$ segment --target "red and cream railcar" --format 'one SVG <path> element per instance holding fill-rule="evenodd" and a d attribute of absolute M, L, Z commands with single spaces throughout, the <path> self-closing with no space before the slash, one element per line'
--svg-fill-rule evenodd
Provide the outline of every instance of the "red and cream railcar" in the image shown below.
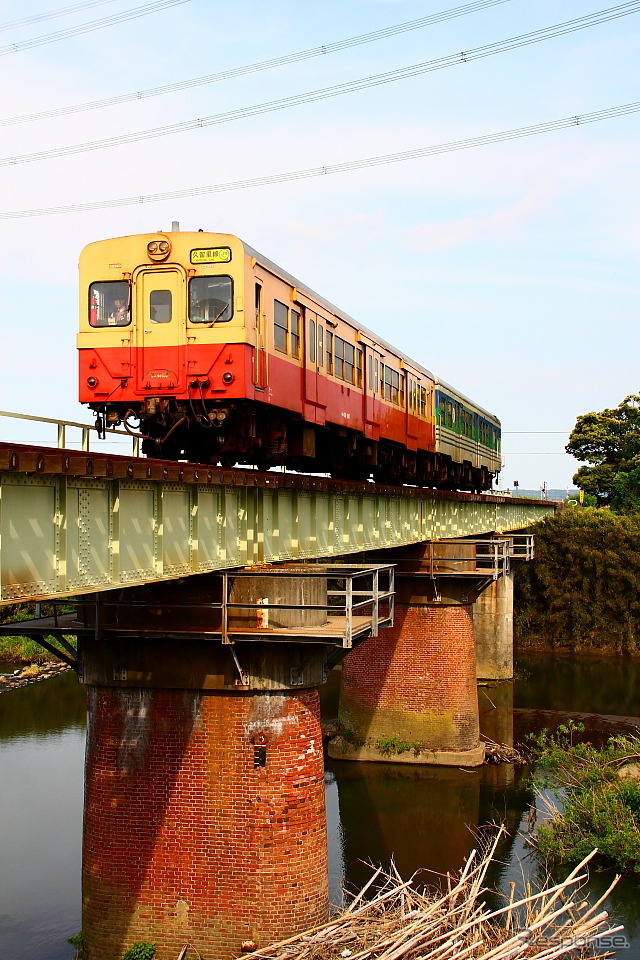
<path fill-rule="evenodd" d="M 95 411 L 101 430 L 120 425 L 143 436 L 143 449 L 148 455 L 208 463 L 274 465 L 355 478 L 373 477 L 381 481 L 486 490 L 500 465 L 499 421 L 446 386 L 446 397 L 454 403 L 453 419 L 441 420 L 440 397 L 445 387 L 434 377 L 236 237 L 230 235 L 175 231 L 92 242 L 80 257 L 80 399 Z M 478 427 L 481 421 L 491 426 L 491 438 Z M 461 426 L 473 426 L 462 438 Z"/>

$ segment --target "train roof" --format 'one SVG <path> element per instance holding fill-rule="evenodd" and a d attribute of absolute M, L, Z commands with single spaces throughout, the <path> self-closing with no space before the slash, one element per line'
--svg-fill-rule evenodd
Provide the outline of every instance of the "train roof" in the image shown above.
<path fill-rule="evenodd" d="M 361 323 L 278 265 L 240 239 L 246 253 L 259 261 L 272 272 L 285 279 L 293 286 L 303 291 L 318 303 L 323 305 L 334 314 L 364 333 L 377 344 L 402 360 L 405 356 L 395 347 L 367 328 Z M 496 416 L 490 413 L 456 389 L 416 362 L 411 360 L 411 365 L 455 397 L 484 415 L 499 426 L 500 422 Z"/>

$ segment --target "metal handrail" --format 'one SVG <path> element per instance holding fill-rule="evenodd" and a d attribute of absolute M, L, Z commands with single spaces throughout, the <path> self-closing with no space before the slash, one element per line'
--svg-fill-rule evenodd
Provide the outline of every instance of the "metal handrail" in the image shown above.
<path fill-rule="evenodd" d="M 90 452 L 90 431 L 98 432 L 95 424 L 89 424 L 73 421 L 17 413 L 6 411 L 0 411 L 0 417 L 9 418 L 40 423 L 53 424 L 57 426 L 57 449 L 66 449 L 66 431 L 68 427 L 82 430 L 81 448 L 82 452 Z M 135 458 L 140 456 L 140 437 L 134 436 L 127 431 L 109 427 L 109 433 L 127 437 L 132 440 L 132 454 Z"/>

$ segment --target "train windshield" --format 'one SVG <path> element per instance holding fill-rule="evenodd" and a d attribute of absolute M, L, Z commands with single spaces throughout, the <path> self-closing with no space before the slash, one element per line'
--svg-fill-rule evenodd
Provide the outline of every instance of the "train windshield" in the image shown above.
<path fill-rule="evenodd" d="M 233 288 L 231 276 L 210 276 L 208 277 L 195 277 L 190 280 L 189 289 L 189 320 L 193 323 L 200 323 L 211 324 L 230 320 L 233 312 Z"/>
<path fill-rule="evenodd" d="M 94 327 L 115 326 L 129 325 L 131 319 L 130 308 L 129 285 L 126 281 L 93 282 L 89 288 L 89 324 Z"/>

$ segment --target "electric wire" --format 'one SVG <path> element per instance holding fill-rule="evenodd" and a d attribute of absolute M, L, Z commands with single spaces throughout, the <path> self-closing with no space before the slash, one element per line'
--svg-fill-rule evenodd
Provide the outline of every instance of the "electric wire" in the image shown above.
<path fill-rule="evenodd" d="M 145 16 L 167 8 L 186 3 L 191 0 L 155 0 L 157 1 L 140 7 L 134 8 L 112 16 L 89 22 L 52 33 L 0 47 L 0 56 L 4 56 L 61 40 L 95 31 L 116 24 Z"/>
<path fill-rule="evenodd" d="M 586 16 L 514 37 L 437 59 L 349 82 L 206 117 L 103 139 L 59 147 L 18 156 L 0 159 L 0 167 L 10 166 L 79 154 L 185 132 L 209 126 L 281 110 L 378 86 L 452 66 L 495 55 L 536 43 L 632 14 L 640 11 L 640 0 L 633 1 Z"/>
<path fill-rule="evenodd" d="M 115 2 L 115 0 L 85 0 L 85 2 L 79 3 L 73 5 L 20 19 L 15 21 L 4 23 L 0 23 L 0 31 L 26 26 L 35 23 L 57 18 L 63 16 Z"/>
<path fill-rule="evenodd" d="M 560 130 L 627 115 L 640 111 L 640 101 L 552 121 L 492 133 L 481 136 L 385 155 L 325 166 L 310 168 L 231 182 L 131 197 L 0 213 L 0 219 L 14 219 L 81 212 L 193 197 L 270 185 L 369 168 L 415 159 L 433 156 Z"/>
<path fill-rule="evenodd" d="M 339 41 L 258 62 L 229 69 L 212 74 L 99 100 L 41 111 L 0 120 L 0 126 L 7 126 L 98 109 L 163 95 L 246 75 L 264 71 L 304 60 L 329 54 L 415 30 L 512 1 L 510 0 L 476 0 L 464 5 L 435 13 L 431 15 Z"/>

